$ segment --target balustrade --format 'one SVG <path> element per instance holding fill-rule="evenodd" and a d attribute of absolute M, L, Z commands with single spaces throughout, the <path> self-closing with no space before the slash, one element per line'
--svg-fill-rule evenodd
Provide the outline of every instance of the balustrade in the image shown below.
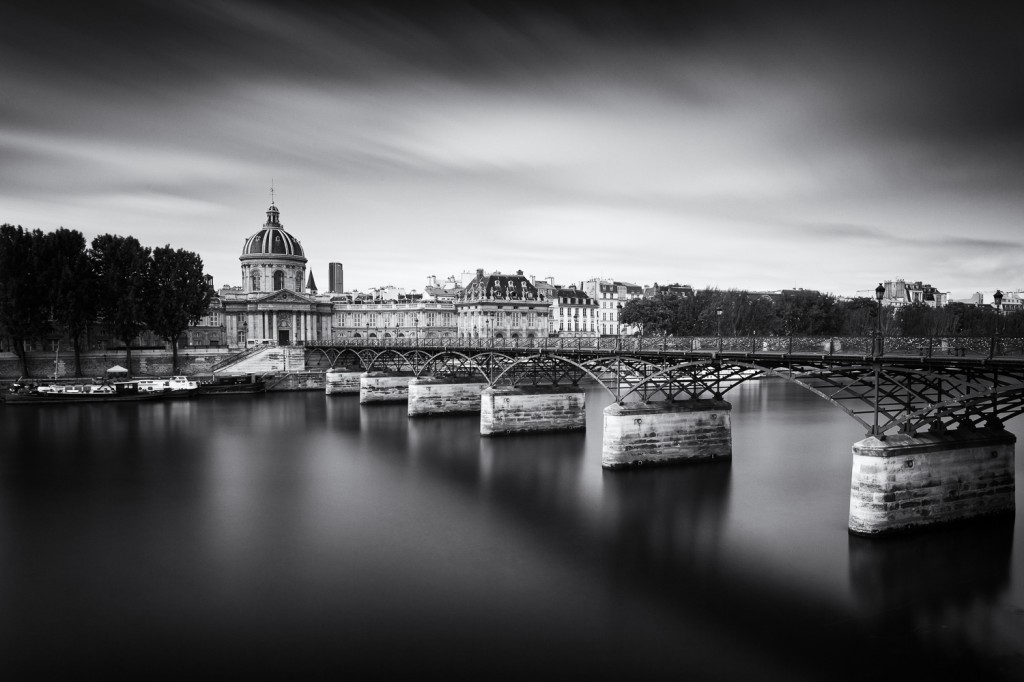
<path fill-rule="evenodd" d="M 339 338 L 331 341 L 305 342 L 308 347 L 331 347 L 473 349 L 563 351 L 614 352 L 739 353 L 752 355 L 771 354 L 872 355 L 875 348 L 873 336 L 867 335 L 851 337 L 769 336 L 727 337 L 708 336 L 688 337 L 627 337 L 467 338 L 447 337 L 415 338 L 410 336 L 385 338 Z M 996 345 L 991 337 L 921 337 L 885 336 L 883 356 L 939 357 L 1003 357 L 1024 355 L 1024 338 L 1001 337 Z"/>

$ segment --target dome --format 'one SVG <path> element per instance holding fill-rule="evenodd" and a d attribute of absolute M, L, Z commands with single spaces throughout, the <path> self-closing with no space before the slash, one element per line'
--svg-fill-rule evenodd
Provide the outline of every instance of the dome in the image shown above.
<path fill-rule="evenodd" d="M 267 221 L 263 228 L 248 238 L 243 248 L 242 257 L 266 255 L 304 257 L 304 252 L 298 240 L 284 230 L 279 220 L 279 209 L 272 203 L 267 212 Z"/>

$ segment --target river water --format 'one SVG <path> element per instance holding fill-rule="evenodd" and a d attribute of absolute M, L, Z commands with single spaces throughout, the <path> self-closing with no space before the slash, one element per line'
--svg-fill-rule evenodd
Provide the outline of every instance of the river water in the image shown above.
<path fill-rule="evenodd" d="M 726 396 L 733 404 L 734 456 L 731 462 L 606 473 L 601 467 L 601 409 L 611 401 L 600 389 L 587 389 L 587 432 L 480 438 L 478 415 L 407 419 L 405 404 L 360 406 L 356 397 L 306 392 L 210 398 L 162 403 L 0 407 L 0 663 L 26 677 L 73 673 L 195 676 L 263 674 L 452 675 L 485 679 L 530 678 L 765 680 L 875 679 L 932 674 L 938 679 L 1023 679 L 1024 673 L 1024 538 L 1013 518 L 879 540 L 847 534 L 851 446 L 863 431 L 837 409 L 780 379 L 745 384 Z M 1008 424 L 1019 435 L 1024 419 Z"/>

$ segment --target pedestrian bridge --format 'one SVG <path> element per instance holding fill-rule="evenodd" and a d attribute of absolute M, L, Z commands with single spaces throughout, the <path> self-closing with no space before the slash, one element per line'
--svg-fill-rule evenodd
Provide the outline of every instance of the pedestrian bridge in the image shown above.
<path fill-rule="evenodd" d="M 1002 428 L 1005 421 L 1024 412 L 1024 339 L 991 337 L 867 337 L 837 337 L 464 339 L 353 339 L 304 345 L 307 366 L 359 377 L 361 400 L 408 399 L 410 416 L 480 409 L 482 435 L 565 428 L 584 428 L 581 382 L 596 382 L 615 399 L 605 411 L 603 463 L 607 469 L 732 457 L 729 391 L 747 381 L 768 376 L 792 382 L 830 402 L 861 424 L 867 437 L 854 445 L 854 472 L 851 493 L 851 531 L 870 534 L 1014 510 L 1014 436 Z"/>
<path fill-rule="evenodd" d="M 618 404 L 720 398 L 743 382 L 763 376 L 775 376 L 802 386 L 843 410 L 873 436 L 997 424 L 1024 412 L 1024 339 L 888 337 L 879 342 L 869 337 L 630 338 L 485 339 L 347 339 L 340 342 L 305 344 L 307 368 L 357 367 L 363 371 L 408 372 L 417 377 L 480 377 L 488 386 L 573 385 L 588 379 L 603 385 Z"/>

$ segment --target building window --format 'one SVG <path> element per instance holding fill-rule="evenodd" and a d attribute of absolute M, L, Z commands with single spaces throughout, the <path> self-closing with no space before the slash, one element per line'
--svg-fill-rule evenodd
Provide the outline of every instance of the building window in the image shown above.
<path fill-rule="evenodd" d="M 284 288 L 284 273 L 281 271 L 276 271 L 273 276 L 273 288 L 275 292 Z"/>

